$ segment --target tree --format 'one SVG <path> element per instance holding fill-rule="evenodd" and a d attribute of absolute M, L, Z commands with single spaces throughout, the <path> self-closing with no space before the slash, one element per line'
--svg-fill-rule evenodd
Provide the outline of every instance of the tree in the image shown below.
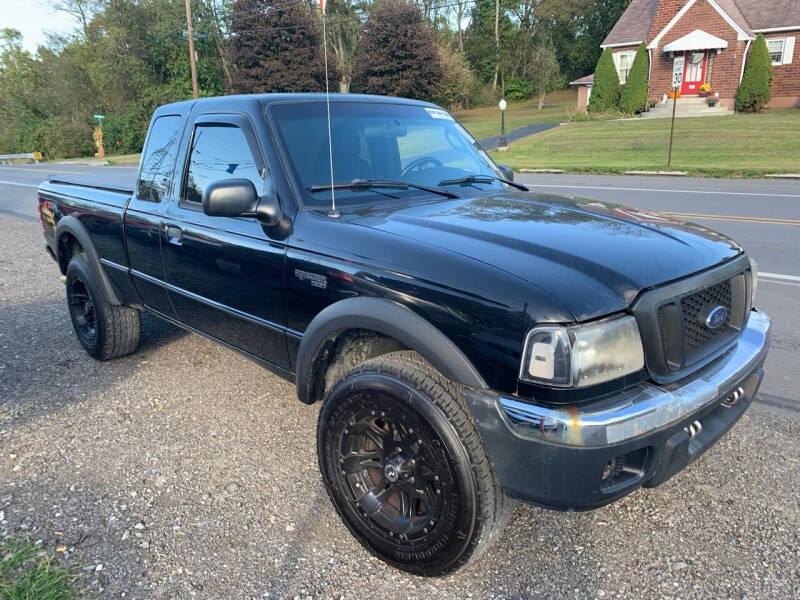
<path fill-rule="evenodd" d="M 502 60 L 501 50 L 513 46 L 512 40 L 515 30 L 511 21 L 505 11 L 501 10 L 498 16 L 498 31 L 500 40 L 499 47 L 495 39 L 495 27 L 496 7 L 495 0 L 477 0 L 471 11 L 471 21 L 465 33 L 464 48 L 467 60 L 479 79 L 483 83 L 494 83 L 495 74 L 500 70 L 500 64 Z"/>
<path fill-rule="evenodd" d="M 407 97 L 427 100 L 434 98 L 439 91 L 443 74 L 439 53 L 432 31 L 423 19 L 419 8 L 407 0 L 376 0 L 369 10 L 362 37 L 362 51 L 357 62 L 357 75 L 364 90 L 368 93 Z"/>
<path fill-rule="evenodd" d="M 736 97 L 736 108 L 740 111 L 760 112 L 763 107 L 771 100 L 771 85 L 773 77 L 773 67 L 771 57 L 763 34 L 759 34 L 753 44 Z"/>
<path fill-rule="evenodd" d="M 232 90 L 237 93 L 294 92 L 325 91 L 325 78 L 321 28 L 309 4 L 282 0 L 237 0 L 232 7 L 229 21 L 231 62 L 237 67 L 232 75 Z M 336 77 L 336 70 L 332 69 L 332 77 Z"/>
<path fill-rule="evenodd" d="M 361 31 L 361 26 L 355 6 L 352 0 L 328 0 L 326 7 L 328 19 L 327 29 L 328 43 L 335 59 L 339 77 L 339 92 L 344 93 L 349 93 L 355 68 L 356 55 Z"/>
<path fill-rule="evenodd" d="M 560 69 L 553 45 L 548 42 L 542 42 L 534 47 L 531 64 L 530 75 L 533 84 L 534 92 L 539 96 L 538 103 L 538 110 L 542 110 L 546 94 L 556 88 L 558 84 L 563 85 L 563 80 L 560 75 Z"/>
<path fill-rule="evenodd" d="M 598 61 L 602 51 L 601 44 L 632 0 L 570 0 L 557 2 L 560 9 L 552 24 L 553 31 L 552 38 L 556 45 L 556 51 L 562 72 L 569 81 L 588 74 Z"/>
<path fill-rule="evenodd" d="M 619 79 L 610 48 L 606 48 L 601 55 L 595 70 L 592 91 L 588 107 L 588 111 L 593 113 L 606 111 L 617 106 L 619 95 Z"/>
<path fill-rule="evenodd" d="M 648 95 L 649 58 L 645 43 L 643 41 L 637 50 L 633 63 L 628 76 L 621 93 L 619 103 L 619 108 L 621 112 L 630 114 L 637 113 L 641 113 L 646 107 Z"/>
<path fill-rule="evenodd" d="M 443 72 L 441 87 L 436 97 L 436 102 L 451 109 L 459 109 L 467 106 L 476 81 L 474 73 L 470 70 L 464 55 L 459 51 L 440 47 L 439 51 Z"/>

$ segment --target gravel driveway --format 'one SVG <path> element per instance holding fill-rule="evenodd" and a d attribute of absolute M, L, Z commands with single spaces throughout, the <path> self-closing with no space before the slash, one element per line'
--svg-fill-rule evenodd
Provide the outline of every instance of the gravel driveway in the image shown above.
<path fill-rule="evenodd" d="M 0 538 L 22 533 L 51 547 L 66 545 L 68 559 L 81 565 L 89 595 L 104 598 L 673 598 L 800 598 L 800 412 L 758 402 L 729 435 L 700 461 L 656 490 L 642 490 L 612 506 L 591 513 L 558 513 L 520 505 L 503 537 L 473 567 L 444 579 L 419 579 L 387 567 L 364 551 L 341 525 L 322 487 L 314 456 L 317 407 L 299 403 L 293 387 L 229 350 L 146 317 L 140 352 L 105 364 L 87 358 L 72 333 L 56 266 L 44 253 L 40 225 L 0 214 Z"/>

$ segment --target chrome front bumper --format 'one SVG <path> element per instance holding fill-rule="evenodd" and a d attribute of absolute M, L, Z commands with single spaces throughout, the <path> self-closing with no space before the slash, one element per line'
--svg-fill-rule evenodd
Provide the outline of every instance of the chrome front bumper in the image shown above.
<path fill-rule="evenodd" d="M 747 326 L 731 350 L 724 356 L 689 380 L 666 386 L 643 383 L 611 397 L 584 407 L 548 407 L 504 397 L 497 398 L 502 416 L 515 434 L 524 438 L 578 447 L 597 447 L 629 441 L 683 419 L 728 395 L 735 393 L 735 386 L 764 361 L 769 347 L 771 327 L 771 320 L 765 313 L 752 311 Z"/>

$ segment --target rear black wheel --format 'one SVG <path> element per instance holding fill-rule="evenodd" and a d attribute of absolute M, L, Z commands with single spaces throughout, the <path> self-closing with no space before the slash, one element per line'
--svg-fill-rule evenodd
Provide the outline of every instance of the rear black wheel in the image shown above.
<path fill-rule="evenodd" d="M 66 286 L 67 304 L 72 324 L 79 341 L 89 355 L 100 360 L 105 360 L 125 355 L 134 351 L 138 345 L 140 330 L 140 315 L 138 310 L 130 307 L 111 304 L 103 295 L 95 274 L 84 255 L 77 254 L 71 258 L 66 271 Z"/>
<path fill-rule="evenodd" d="M 367 361 L 344 376 L 327 396 L 320 415 L 318 430 L 319 461 L 326 487 L 342 519 L 362 544 L 382 559 L 402 569 L 421 575 L 441 575 L 454 571 L 475 559 L 507 522 L 511 507 L 495 480 L 478 434 L 460 399 L 460 390 L 416 354 L 405 350 Z"/>

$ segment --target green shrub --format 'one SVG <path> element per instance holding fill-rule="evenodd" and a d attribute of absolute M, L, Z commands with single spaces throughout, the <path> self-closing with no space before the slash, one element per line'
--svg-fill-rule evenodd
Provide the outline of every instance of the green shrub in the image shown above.
<path fill-rule="evenodd" d="M 106 153 L 136 153 L 142 150 L 148 126 L 148 119 L 133 112 L 120 115 L 109 114 L 103 123 L 104 145 Z"/>
<path fill-rule="evenodd" d="M 643 41 L 637 50 L 634 61 L 625 84 L 620 95 L 619 106 L 620 111 L 627 114 L 640 113 L 644 111 L 647 105 L 648 87 L 649 58 L 645 43 Z"/>
<path fill-rule="evenodd" d="M 463 53 L 439 46 L 440 59 L 443 69 L 443 75 L 439 92 L 435 98 L 435 102 L 452 110 L 466 108 L 470 103 L 471 97 L 476 84 L 476 79 L 474 74 L 470 69 Z"/>
<path fill-rule="evenodd" d="M 736 102 L 736 110 L 743 111 L 760 112 L 764 105 L 771 101 L 771 85 L 773 77 L 773 69 L 772 62 L 763 33 L 759 34 L 752 46 L 746 65 L 742 80 L 737 93 Z"/>
<path fill-rule="evenodd" d="M 592 91 L 588 106 L 588 111 L 593 113 L 602 112 L 617 106 L 619 95 L 619 78 L 615 67 L 611 50 L 607 47 L 603 52 L 597 64 L 594 76 Z"/>
<path fill-rule="evenodd" d="M 519 77 L 510 77 L 505 80 L 505 98 L 510 101 L 515 100 L 523 100 L 531 98 L 534 92 L 534 87 L 532 81 Z"/>

